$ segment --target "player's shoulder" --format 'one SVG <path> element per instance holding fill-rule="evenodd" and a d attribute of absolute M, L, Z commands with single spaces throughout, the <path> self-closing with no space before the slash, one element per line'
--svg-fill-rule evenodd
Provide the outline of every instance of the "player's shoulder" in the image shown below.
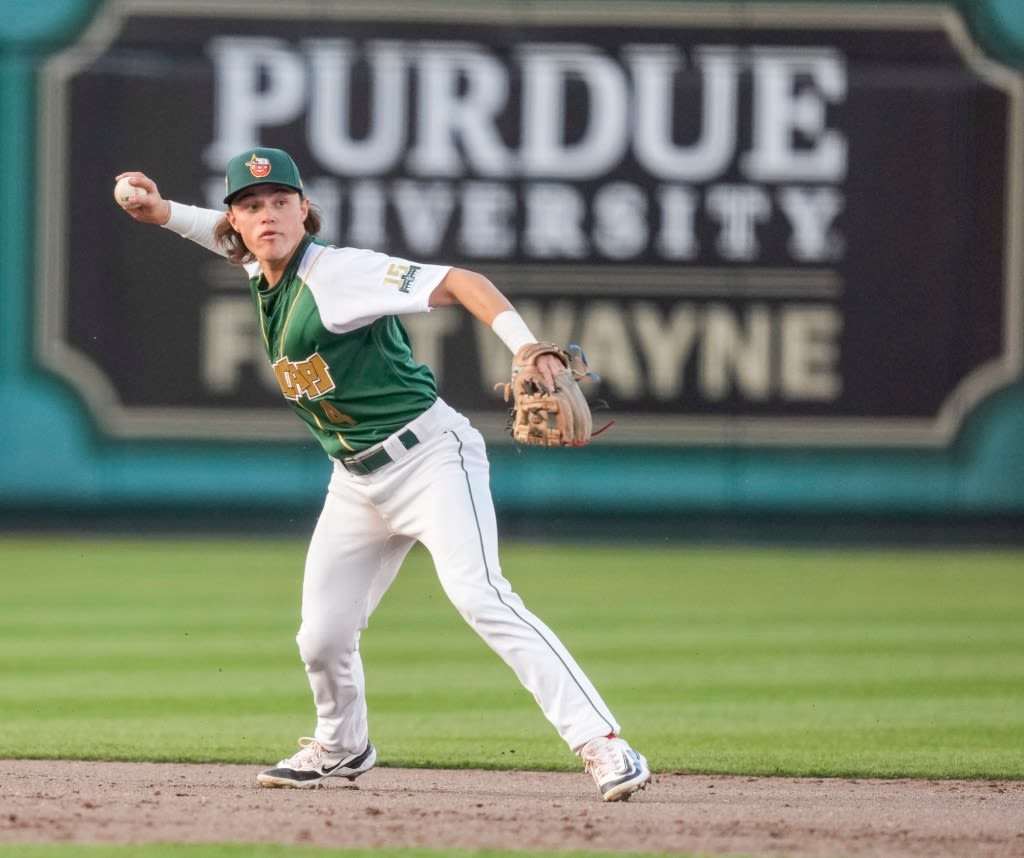
<path fill-rule="evenodd" d="M 361 248 L 329 245 L 319 240 L 314 240 L 306 249 L 299 270 L 299 275 L 305 279 L 307 275 L 312 275 L 314 279 L 322 279 L 316 276 L 325 274 L 355 276 L 370 274 L 385 270 L 391 260 L 387 255 L 377 251 Z"/>

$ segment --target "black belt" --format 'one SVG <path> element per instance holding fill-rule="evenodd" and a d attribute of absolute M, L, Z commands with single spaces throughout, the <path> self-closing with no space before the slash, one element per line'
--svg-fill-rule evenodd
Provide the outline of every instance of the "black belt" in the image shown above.
<path fill-rule="evenodd" d="M 358 475 L 368 475 L 393 461 L 387 450 L 379 446 L 376 450 L 358 455 L 346 457 L 339 460 L 344 468 L 350 473 Z M 417 436 L 410 430 L 404 430 L 397 438 L 408 451 L 419 443 Z"/>

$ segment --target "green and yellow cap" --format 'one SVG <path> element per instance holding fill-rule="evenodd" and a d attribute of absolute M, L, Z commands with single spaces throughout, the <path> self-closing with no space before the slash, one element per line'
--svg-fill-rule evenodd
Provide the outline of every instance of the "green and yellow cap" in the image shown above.
<path fill-rule="evenodd" d="M 231 159 L 226 168 L 224 204 L 229 204 L 232 197 L 242 190 L 259 184 L 277 184 L 292 188 L 302 193 L 303 187 L 298 167 L 288 153 L 280 149 L 259 147 L 244 152 Z"/>

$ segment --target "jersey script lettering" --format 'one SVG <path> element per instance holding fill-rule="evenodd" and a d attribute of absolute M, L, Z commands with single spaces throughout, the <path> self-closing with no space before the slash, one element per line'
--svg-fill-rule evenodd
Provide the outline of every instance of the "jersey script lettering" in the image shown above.
<path fill-rule="evenodd" d="M 295 402 L 304 395 L 308 400 L 334 391 L 335 385 L 326 362 L 320 354 L 315 352 L 305 360 L 294 363 L 284 356 L 273 364 L 274 372 L 284 397 Z"/>

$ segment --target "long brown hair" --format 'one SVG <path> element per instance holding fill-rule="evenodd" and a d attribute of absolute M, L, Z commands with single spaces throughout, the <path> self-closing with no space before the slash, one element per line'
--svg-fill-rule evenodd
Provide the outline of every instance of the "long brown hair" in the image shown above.
<path fill-rule="evenodd" d="M 233 228 L 225 215 L 221 219 L 215 229 L 214 236 L 216 240 L 227 252 L 227 260 L 233 264 L 240 265 L 256 260 L 253 254 L 245 245 L 240 234 Z M 322 219 L 319 209 L 311 204 L 303 224 L 306 232 L 312 235 L 318 235 L 322 227 Z"/>

